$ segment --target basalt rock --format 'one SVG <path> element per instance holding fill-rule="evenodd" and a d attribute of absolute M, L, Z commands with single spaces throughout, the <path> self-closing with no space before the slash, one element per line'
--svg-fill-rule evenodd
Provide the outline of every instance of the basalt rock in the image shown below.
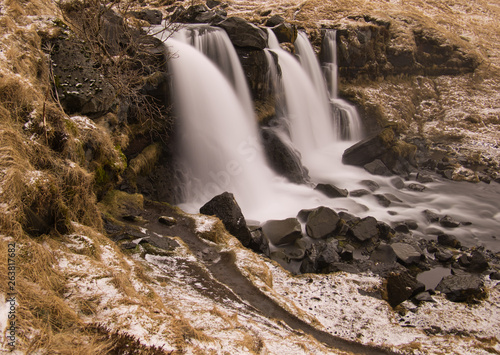
<path fill-rule="evenodd" d="M 289 218 L 284 220 L 271 220 L 266 222 L 262 227 L 264 234 L 272 244 L 276 245 L 280 245 L 292 243 L 298 239 L 302 237 L 302 234 L 300 222 L 295 218 Z"/>
<path fill-rule="evenodd" d="M 436 288 L 436 290 L 445 294 L 450 301 L 457 302 L 464 302 L 466 301 L 471 302 L 476 299 L 484 297 L 485 293 L 484 288 L 484 284 L 480 276 L 472 274 L 463 274 L 459 275 L 451 275 L 443 278 Z"/>
<path fill-rule="evenodd" d="M 262 50 L 267 47 L 267 42 L 268 36 L 263 30 L 241 18 L 237 17 L 230 17 L 217 25 L 221 27 L 226 31 L 233 44 L 238 47 L 248 47 Z"/>
<path fill-rule="evenodd" d="M 347 197 L 348 195 L 348 191 L 344 189 L 341 189 L 333 185 L 329 184 L 318 184 L 314 189 L 321 192 L 327 196 L 328 197 L 332 198 L 336 198 Z"/>
<path fill-rule="evenodd" d="M 392 247 L 396 255 L 398 260 L 402 262 L 404 265 L 408 265 L 420 262 L 421 253 L 415 249 L 412 245 L 404 243 L 393 243 Z"/>
<path fill-rule="evenodd" d="M 272 30 L 280 43 L 294 43 L 297 38 L 298 34 L 298 32 L 296 26 L 288 23 L 283 22 L 283 23 L 273 27 Z"/>
<path fill-rule="evenodd" d="M 286 145 L 278 136 L 275 131 L 270 128 L 265 127 L 261 129 L 262 142 L 266 153 L 266 157 L 272 168 L 279 174 L 287 178 L 291 182 L 299 184 L 305 183 L 309 180 L 308 171 L 301 163 L 300 153 L 296 151 L 293 147 Z"/>
<path fill-rule="evenodd" d="M 308 216 L 307 220 L 306 229 L 307 233 L 311 238 L 318 239 L 325 238 L 332 235 L 333 232 L 337 229 L 337 225 L 340 220 L 340 218 L 336 212 L 329 208 L 325 207 L 319 207 L 311 212 Z"/>
<path fill-rule="evenodd" d="M 212 215 L 218 217 L 222 221 L 228 232 L 235 236 L 244 246 L 248 246 L 252 239 L 252 237 L 247 227 L 245 219 L 238 204 L 235 199 L 233 194 L 225 191 L 224 193 L 215 197 L 200 208 L 200 213 L 208 215 Z"/>
<path fill-rule="evenodd" d="M 393 273 L 388 276 L 386 285 L 387 293 L 387 300 L 392 307 L 395 307 L 406 300 L 417 294 L 425 291 L 425 285 L 419 282 L 416 278 L 412 276 L 407 272 L 400 272 L 396 273 Z"/>
<path fill-rule="evenodd" d="M 375 160 L 363 166 L 366 171 L 373 175 L 390 176 L 393 174 L 391 172 L 384 163 L 379 159 L 375 159 Z"/>
<path fill-rule="evenodd" d="M 378 236 L 377 221 L 374 217 L 366 217 L 358 222 L 352 227 L 350 231 L 353 237 L 359 241 L 364 242 L 369 240 Z"/>
<path fill-rule="evenodd" d="M 131 15 L 139 19 L 146 21 L 152 25 L 157 25 L 161 24 L 162 20 L 162 14 L 160 10 L 144 9 L 143 9 L 139 11 L 133 11 L 129 13 Z"/>

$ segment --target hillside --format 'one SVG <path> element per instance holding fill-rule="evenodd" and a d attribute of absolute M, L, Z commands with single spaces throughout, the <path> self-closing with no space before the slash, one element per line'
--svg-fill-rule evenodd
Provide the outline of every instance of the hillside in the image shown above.
<path fill-rule="evenodd" d="M 446 250 L 447 267 L 463 262 L 456 268 L 480 283 L 465 299 L 455 303 L 445 291 L 430 295 L 432 301 L 412 302 L 409 295 L 392 306 L 387 285 L 392 274 L 362 270 L 366 257 L 348 250 L 361 269 L 293 274 L 282 263 L 243 246 L 218 217 L 186 213 L 177 206 L 179 172 L 174 170 L 176 115 L 163 97 L 172 90 L 165 66 L 176 54 L 165 54 L 161 41 L 141 32 L 150 23 L 131 12 L 147 9 L 160 10 L 165 18 L 173 14 L 178 5 L 187 8 L 196 1 L 149 0 L 142 2 L 91 0 L 0 0 L 0 255 L 0 349 L 1 353 L 77 354 L 424 354 L 439 353 L 494 354 L 500 352 L 500 287 L 497 280 L 500 269 L 499 251 L 468 245 L 440 245 L 433 241 L 411 243 L 422 248 L 421 259 Z M 336 29 L 340 36 L 339 95 L 357 105 L 368 132 L 376 134 L 387 127 L 397 133 L 400 144 L 418 146 L 421 162 L 438 157 L 454 162 L 450 183 L 466 180 L 492 187 L 490 196 L 495 196 L 500 176 L 500 27 L 500 6 L 486 0 L 394 1 L 227 1 L 214 3 L 229 16 L 238 16 L 261 26 L 273 15 L 280 15 L 288 23 L 306 31 L 319 54 L 321 28 Z M 400 274 L 420 273 L 427 264 L 407 265 L 394 261 Z M 411 244 L 406 237 L 394 232 L 394 241 Z M 432 260 L 432 267 L 445 265 L 441 260 Z M 498 245 L 494 235 L 485 245 Z"/>

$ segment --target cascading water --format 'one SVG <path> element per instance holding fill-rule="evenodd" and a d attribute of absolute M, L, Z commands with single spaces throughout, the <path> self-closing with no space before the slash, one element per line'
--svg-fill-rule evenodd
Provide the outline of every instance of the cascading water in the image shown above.
<path fill-rule="evenodd" d="M 185 25 L 173 34 L 173 38 L 193 46 L 199 51 L 209 58 L 221 71 L 233 86 L 244 108 L 249 116 L 253 116 L 253 106 L 250 94 L 246 80 L 236 52 L 227 34 L 223 29 L 207 25 Z"/>
<path fill-rule="evenodd" d="M 330 99 L 333 114 L 337 123 L 337 131 L 340 139 L 354 141 L 359 141 L 362 137 L 362 127 L 361 120 L 355 107 L 345 100 L 338 97 L 338 72 L 337 51 L 336 30 L 326 30 L 323 40 L 322 46 L 324 61 L 323 66 L 324 76 L 326 79 L 328 88 L 330 95 Z"/>
<path fill-rule="evenodd" d="M 224 191 L 233 192 L 246 218 L 261 221 L 291 217 L 303 208 L 312 208 L 322 205 L 331 207 L 337 210 L 344 209 L 360 217 L 371 216 L 388 222 L 409 219 L 416 220 L 421 227 L 413 233 L 423 233 L 428 223 L 419 212 L 430 207 L 443 214 L 448 214 L 473 222 L 472 227 L 462 228 L 455 233 L 464 244 L 477 243 L 477 238 L 482 238 L 483 244 L 494 249 L 498 242 L 485 241 L 484 235 L 497 229 L 500 216 L 494 203 L 490 203 L 485 196 L 479 204 L 471 194 L 485 195 L 481 186 L 474 187 L 474 192 L 463 192 L 457 200 L 457 191 L 441 183 L 427 184 L 428 193 L 418 193 L 407 190 L 397 190 L 392 187 L 389 178 L 369 175 L 363 169 L 341 165 L 341 154 L 352 142 L 335 142 L 336 135 L 327 114 L 316 115 L 315 107 L 320 107 L 319 99 L 301 92 L 300 87 L 310 90 L 314 97 L 315 87 L 302 67 L 294 57 L 280 49 L 276 39 L 271 37 L 273 50 L 278 56 L 282 79 L 275 88 L 283 89 L 286 100 L 282 114 L 290 119 L 291 143 L 302 152 L 304 165 L 309 168 L 313 182 L 327 182 L 351 190 L 362 188 L 361 180 L 367 179 L 374 180 L 381 186 L 377 193 L 390 193 L 404 202 L 393 202 L 389 209 L 381 207 L 373 195 L 352 198 L 330 199 L 307 186 L 291 184 L 274 174 L 268 166 L 261 147 L 256 120 L 245 109 L 234 88 L 216 65 L 203 54 L 190 45 L 174 39 L 168 39 L 167 44 L 175 55 L 169 64 L 173 75 L 175 107 L 178 115 L 182 139 L 180 149 L 181 157 L 189 172 L 184 187 L 186 194 L 183 208 L 189 212 L 197 212 L 198 208 L 214 196 Z M 289 94 L 307 107 L 291 103 Z M 304 97 L 311 100 L 312 104 L 305 102 Z"/>

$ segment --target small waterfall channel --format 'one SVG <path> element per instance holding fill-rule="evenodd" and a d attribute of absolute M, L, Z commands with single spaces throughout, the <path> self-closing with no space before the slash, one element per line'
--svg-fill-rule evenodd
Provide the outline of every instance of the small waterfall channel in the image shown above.
<path fill-rule="evenodd" d="M 331 106 L 339 100 L 332 88 L 335 75 L 330 73 L 322 83 L 320 79 L 321 68 L 305 35 L 301 34 L 296 44 L 299 60 L 289 53 L 281 49 L 276 38 L 270 34 L 268 56 L 275 90 L 283 91 L 276 110 L 280 118 L 286 120 L 286 129 L 280 134 L 289 134 L 288 144 L 301 153 L 303 165 L 309 169 L 309 175 L 314 183 L 327 183 L 351 190 L 365 188 L 361 180 L 373 180 L 381 186 L 376 194 L 390 194 L 396 198 L 389 209 L 381 206 L 374 195 L 331 199 L 308 186 L 289 183 L 272 171 L 268 164 L 261 144 L 258 126 L 251 107 L 251 101 L 239 61 L 224 31 L 204 25 L 198 27 L 188 27 L 166 41 L 167 49 L 174 55 L 169 64 L 173 77 L 173 99 L 180 126 L 181 136 L 179 150 L 186 178 L 184 185 L 184 203 L 180 206 L 188 212 L 197 213 L 199 208 L 214 196 L 228 190 L 234 194 L 246 218 L 262 222 L 267 220 L 295 217 L 300 210 L 324 205 L 337 210 L 346 210 L 360 217 L 372 216 L 388 223 L 411 219 L 418 222 L 420 228 L 413 234 L 425 236 L 424 230 L 430 225 L 420 211 L 433 208 L 442 214 L 447 214 L 472 222 L 471 226 L 455 233 L 466 245 L 480 242 L 493 249 L 500 249 L 497 241 L 487 240 L 498 228 L 500 217 L 497 207 L 481 184 L 457 193 L 454 183 L 429 183 L 425 193 L 395 189 L 387 177 L 374 176 L 357 167 L 342 165 L 341 158 L 343 151 L 353 144 L 354 135 L 340 137 Z M 334 43 L 334 31 L 327 33 L 329 44 Z M 325 65 L 335 68 L 335 59 Z M 273 51 L 278 59 L 277 64 L 269 51 Z M 496 196 L 500 198 L 500 190 Z"/>

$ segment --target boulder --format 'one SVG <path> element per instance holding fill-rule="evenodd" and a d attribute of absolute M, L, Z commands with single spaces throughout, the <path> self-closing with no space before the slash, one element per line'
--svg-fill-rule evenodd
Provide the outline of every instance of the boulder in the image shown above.
<path fill-rule="evenodd" d="M 280 43 L 294 43 L 297 38 L 298 34 L 296 26 L 288 23 L 283 22 L 283 23 L 273 27 L 272 30 Z"/>
<path fill-rule="evenodd" d="M 405 243 L 395 243 L 391 245 L 396 255 L 398 260 L 400 260 L 403 264 L 408 265 L 420 262 L 421 253 L 415 249 L 412 245 Z"/>
<path fill-rule="evenodd" d="M 251 236 L 251 240 L 248 246 L 248 248 L 249 248 L 258 253 L 260 252 L 264 254 L 265 255 L 269 255 L 269 242 L 265 236 L 261 227 L 254 226 L 250 226 L 249 229 Z"/>
<path fill-rule="evenodd" d="M 396 273 L 392 273 L 387 277 L 387 281 L 386 286 L 387 292 L 386 294 L 388 303 L 393 307 L 395 307 L 401 303 L 415 295 L 425 291 L 425 285 L 412 276 L 407 272 L 400 272 Z"/>
<path fill-rule="evenodd" d="M 394 134 L 391 129 L 387 129 L 378 134 L 367 138 L 359 142 L 345 150 L 342 157 L 342 162 L 347 165 L 363 166 L 383 156 L 394 143 Z"/>
<path fill-rule="evenodd" d="M 424 185 L 415 183 L 412 183 L 407 185 L 407 188 L 410 190 L 418 192 L 422 192 L 427 188 Z"/>
<path fill-rule="evenodd" d="M 379 204 L 380 205 L 384 207 L 388 207 L 391 205 L 391 201 L 384 195 L 380 194 L 375 194 L 374 196 Z"/>
<path fill-rule="evenodd" d="M 485 271 L 489 268 L 489 264 L 486 258 L 483 253 L 482 253 L 478 250 L 473 250 L 471 254 L 471 256 L 469 260 L 470 264 L 468 267 L 468 270 L 474 272 L 480 272 L 478 273 Z"/>
<path fill-rule="evenodd" d="M 268 19 L 265 23 L 265 26 L 270 27 L 274 27 L 281 24 L 285 22 L 285 20 L 282 16 L 278 15 L 274 15 Z"/>
<path fill-rule="evenodd" d="M 319 207 L 311 212 L 308 216 L 306 226 L 306 230 L 309 237 L 316 239 L 326 238 L 332 235 L 332 233 L 336 230 L 338 222 L 340 221 L 340 218 L 336 212 L 329 208 L 325 207 Z"/>
<path fill-rule="evenodd" d="M 361 197 L 367 195 L 369 195 L 371 192 L 365 189 L 356 189 L 358 190 L 354 190 L 349 193 L 349 196 L 354 197 Z"/>
<path fill-rule="evenodd" d="M 462 274 L 458 275 L 451 275 L 443 278 L 436 288 L 436 291 L 439 291 L 445 294 L 450 301 L 457 302 L 472 301 L 473 299 L 482 298 L 485 294 L 483 281 L 479 275 L 471 274 Z"/>
<path fill-rule="evenodd" d="M 177 11 L 175 11 L 171 18 L 173 20 L 176 22 L 185 23 L 218 23 L 224 20 L 225 16 L 224 12 L 221 12 L 209 9 L 208 7 L 202 4 L 189 6 L 185 11 L 182 7 L 179 7 Z"/>
<path fill-rule="evenodd" d="M 434 253 L 436 260 L 443 263 L 449 262 L 453 257 L 453 253 L 449 250 L 440 248 L 439 250 Z"/>
<path fill-rule="evenodd" d="M 427 209 L 422 212 L 425 216 L 428 221 L 432 223 L 438 222 L 440 218 L 440 216 L 436 213 L 430 210 Z"/>
<path fill-rule="evenodd" d="M 306 183 L 309 179 L 308 170 L 302 165 L 301 160 L 300 153 L 293 148 L 293 147 L 286 144 L 282 141 L 273 129 L 265 127 L 261 129 L 262 141 L 266 155 L 266 157 L 271 167 L 279 174 L 287 178 L 290 182 L 300 184 Z"/>
<path fill-rule="evenodd" d="M 380 221 L 378 222 L 377 223 L 377 228 L 379 232 L 379 236 L 383 239 L 387 241 L 391 239 L 395 233 L 395 231 L 391 226 L 384 222 Z"/>
<path fill-rule="evenodd" d="M 419 172 L 416 177 L 417 182 L 424 184 L 425 183 L 429 183 L 434 181 L 434 179 L 429 175 Z"/>
<path fill-rule="evenodd" d="M 345 189 L 341 189 L 333 185 L 329 184 L 325 184 L 319 183 L 314 189 L 321 192 L 328 197 L 332 198 L 336 198 L 347 197 L 349 192 Z"/>
<path fill-rule="evenodd" d="M 282 220 L 270 220 L 265 223 L 262 227 L 264 234 L 271 243 L 275 245 L 280 245 L 292 243 L 298 239 L 302 237 L 302 233 L 301 226 L 300 222 L 295 218 L 289 218 Z"/>
<path fill-rule="evenodd" d="M 375 159 L 375 160 L 371 162 L 366 164 L 363 166 L 366 171 L 373 175 L 390 176 L 392 175 L 392 173 L 382 161 L 378 159 Z"/>
<path fill-rule="evenodd" d="M 460 243 L 455 236 L 443 233 L 438 235 L 437 240 L 438 244 L 444 246 L 455 248 L 459 248 L 461 245 Z"/>
<path fill-rule="evenodd" d="M 395 224 L 394 229 L 396 232 L 406 234 L 410 233 L 410 230 L 407 224 L 403 222 L 397 222 L 399 223 Z"/>
<path fill-rule="evenodd" d="M 240 47 L 247 47 L 256 48 L 261 50 L 267 47 L 267 42 L 268 36 L 263 30 L 241 18 L 237 17 L 230 17 L 217 25 L 221 27 L 226 31 L 233 44 L 234 45 Z"/>
<path fill-rule="evenodd" d="M 362 180 L 361 183 L 362 184 L 367 187 L 370 191 L 374 192 L 380 188 L 379 184 L 376 182 L 372 180 Z"/>
<path fill-rule="evenodd" d="M 398 189 L 403 189 L 405 186 L 404 180 L 399 177 L 395 177 L 390 180 L 390 181 L 393 186 Z"/>
<path fill-rule="evenodd" d="M 391 264 L 397 261 L 397 256 L 392 247 L 393 246 L 383 243 L 381 243 L 372 253 L 370 256 L 370 260 L 376 263 L 384 263 Z"/>
<path fill-rule="evenodd" d="M 139 11 L 133 11 L 129 13 L 131 15 L 139 19 L 146 21 L 152 25 L 157 25 L 161 24 L 163 17 L 163 16 L 160 10 L 147 9 L 143 9 Z"/>
<path fill-rule="evenodd" d="M 200 213 L 208 215 L 212 215 L 217 217 L 222 221 L 228 232 L 235 236 L 244 246 L 248 246 L 252 239 L 251 235 L 247 227 L 245 219 L 238 204 L 235 199 L 233 193 L 225 192 L 215 197 L 200 208 Z"/>
<path fill-rule="evenodd" d="M 340 258 L 338 251 L 338 241 L 334 240 L 327 242 L 321 251 L 317 259 L 317 263 L 316 268 L 321 271 L 326 268 L 335 263 L 339 262 Z"/>
<path fill-rule="evenodd" d="M 451 216 L 447 215 L 439 219 L 439 221 L 440 225 L 447 228 L 456 228 L 460 226 L 460 222 L 457 221 L 452 218 Z"/>
<path fill-rule="evenodd" d="M 377 221 L 374 217 L 366 217 L 353 226 L 350 231 L 353 237 L 357 239 L 358 241 L 363 242 L 371 239 L 378 236 Z"/>
<path fill-rule="evenodd" d="M 218 6 L 222 3 L 220 0 L 207 0 L 206 3 L 207 7 L 211 9 Z"/>

